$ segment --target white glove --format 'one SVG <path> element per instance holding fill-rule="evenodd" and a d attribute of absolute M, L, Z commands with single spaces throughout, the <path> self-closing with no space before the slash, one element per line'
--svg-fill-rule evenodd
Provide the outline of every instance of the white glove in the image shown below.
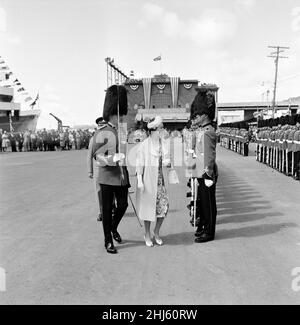
<path fill-rule="evenodd" d="M 113 161 L 114 163 L 123 161 L 125 159 L 125 155 L 122 153 L 116 153 L 113 158 Z"/>
<path fill-rule="evenodd" d="M 96 165 L 98 166 L 102 166 L 103 164 L 108 165 L 108 160 L 106 160 L 112 156 L 109 156 L 105 157 L 105 156 L 101 154 L 97 154 L 96 157 Z"/>
<path fill-rule="evenodd" d="M 209 188 L 212 186 L 214 185 L 212 184 L 214 184 L 212 180 L 205 179 L 204 182 L 205 182 L 205 186 Z"/>

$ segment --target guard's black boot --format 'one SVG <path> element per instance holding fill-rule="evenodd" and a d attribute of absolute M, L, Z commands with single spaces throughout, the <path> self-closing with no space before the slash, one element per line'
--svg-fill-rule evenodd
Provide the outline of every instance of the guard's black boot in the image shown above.
<path fill-rule="evenodd" d="M 201 237 L 204 233 L 204 229 L 197 229 L 196 233 L 195 234 L 196 239 L 197 238 Z"/>
<path fill-rule="evenodd" d="M 211 236 L 205 233 L 203 234 L 199 237 L 195 239 L 195 243 L 204 243 L 209 242 L 214 240 L 214 236 Z"/>
<path fill-rule="evenodd" d="M 97 220 L 98 222 L 102 222 L 103 219 L 102 214 L 99 214 L 97 218 Z"/>

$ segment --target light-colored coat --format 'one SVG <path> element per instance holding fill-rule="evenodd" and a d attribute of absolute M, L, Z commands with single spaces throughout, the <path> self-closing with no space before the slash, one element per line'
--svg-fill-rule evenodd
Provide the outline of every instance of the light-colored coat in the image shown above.
<path fill-rule="evenodd" d="M 144 191 L 141 191 L 141 189 L 137 188 L 136 195 L 136 210 L 140 220 L 154 222 L 156 221 L 156 202 L 157 192 L 158 174 L 159 156 L 158 147 L 155 147 L 150 137 L 141 142 L 138 146 L 136 165 L 136 171 L 137 175 L 142 175 L 144 186 Z M 163 164 L 163 171 L 164 175 L 165 185 L 167 185 L 168 179 L 165 166 L 167 166 L 170 162 L 169 140 L 162 140 Z"/>

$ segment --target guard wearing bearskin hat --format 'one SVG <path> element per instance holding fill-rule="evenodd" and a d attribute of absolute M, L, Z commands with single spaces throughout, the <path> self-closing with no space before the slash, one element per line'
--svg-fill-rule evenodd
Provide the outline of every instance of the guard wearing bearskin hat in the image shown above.
<path fill-rule="evenodd" d="M 300 113 L 296 118 L 296 130 L 294 134 L 294 147 L 293 145 L 294 161 L 293 176 L 296 180 L 300 180 Z"/>
<path fill-rule="evenodd" d="M 93 138 L 93 142 L 91 146 L 92 156 L 96 161 L 99 168 L 96 181 L 100 184 L 101 190 L 99 192 L 101 196 L 103 219 L 102 221 L 104 234 L 105 247 L 108 253 L 112 254 L 116 254 L 117 250 L 114 245 L 113 238 L 117 243 L 122 243 L 122 239 L 118 231 L 118 226 L 128 207 L 128 188 L 130 187 L 128 171 L 125 165 L 125 154 L 120 152 L 121 143 L 118 129 L 127 114 L 127 93 L 124 86 L 113 85 L 107 89 L 106 94 L 103 111 L 103 118 L 105 122 L 96 132 Z M 115 199 L 117 207 L 113 212 Z"/>
<path fill-rule="evenodd" d="M 218 175 L 216 161 L 216 151 L 217 137 L 214 124 L 215 112 L 216 107 L 214 95 L 209 93 L 206 88 L 199 88 L 196 96 L 191 107 L 191 117 L 193 133 L 193 146 L 189 153 L 188 162 L 188 175 L 190 178 L 188 184 L 192 189 L 194 197 L 194 202 L 191 202 L 190 208 L 194 214 L 194 221 L 193 225 L 197 227 L 195 243 L 202 243 L 214 240 L 215 236 L 216 217 L 217 213 L 216 200 L 216 184 Z"/>

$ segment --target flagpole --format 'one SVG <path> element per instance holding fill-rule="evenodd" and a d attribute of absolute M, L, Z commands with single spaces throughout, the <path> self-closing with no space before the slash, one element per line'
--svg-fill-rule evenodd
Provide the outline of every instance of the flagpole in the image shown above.
<path fill-rule="evenodd" d="M 160 52 L 160 73 L 162 76 L 162 57 Z"/>

